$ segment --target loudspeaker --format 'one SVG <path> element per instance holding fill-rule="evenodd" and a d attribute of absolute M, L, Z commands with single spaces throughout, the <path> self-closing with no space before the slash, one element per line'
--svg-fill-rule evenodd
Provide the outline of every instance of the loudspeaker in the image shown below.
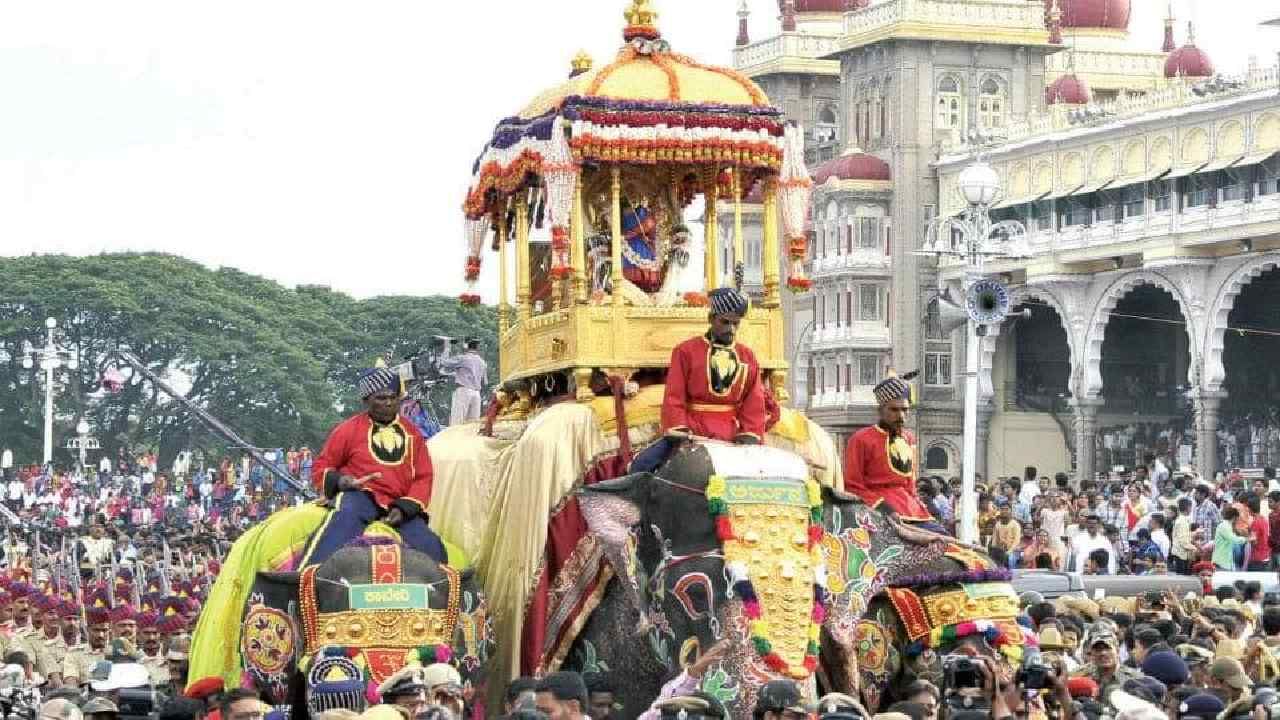
<path fill-rule="evenodd" d="M 942 335 L 948 335 L 968 322 L 969 315 L 966 309 L 951 299 L 949 290 L 930 301 L 931 311 L 936 313 Z"/>
<path fill-rule="evenodd" d="M 1003 284 L 996 280 L 988 278 L 972 283 L 966 292 L 966 309 L 968 317 L 980 325 L 992 325 L 1001 323 L 1008 314 L 1012 302 L 1007 289 Z"/>

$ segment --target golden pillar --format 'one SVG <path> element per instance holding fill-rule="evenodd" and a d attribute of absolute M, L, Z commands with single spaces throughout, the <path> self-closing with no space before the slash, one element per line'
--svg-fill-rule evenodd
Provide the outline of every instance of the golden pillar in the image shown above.
<path fill-rule="evenodd" d="M 764 307 L 774 308 L 780 306 L 780 297 L 779 293 L 780 277 L 779 266 L 782 250 L 779 245 L 779 229 L 777 201 L 778 181 L 776 177 L 764 179 L 763 206 L 763 233 L 762 264 L 764 291 Z"/>
<path fill-rule="evenodd" d="M 735 283 L 741 289 L 737 281 L 736 271 L 739 266 L 743 267 L 745 272 L 745 259 L 742 208 L 742 179 L 741 168 L 735 167 L 733 171 L 732 189 L 734 204 L 734 232 L 733 236 L 734 258 L 734 267 L 730 270 L 734 273 Z"/>
<path fill-rule="evenodd" d="M 585 260 L 585 218 L 582 175 L 580 170 L 575 182 L 575 190 L 571 216 L 569 239 L 571 244 L 570 259 L 572 271 L 570 283 L 570 304 L 586 303 L 589 290 L 589 283 L 586 277 Z"/>
<path fill-rule="evenodd" d="M 719 261 L 717 208 L 719 191 L 717 182 L 718 178 L 716 170 L 712 169 L 705 173 L 704 191 L 705 207 L 704 219 L 705 239 L 705 273 L 706 291 L 709 292 L 719 287 L 720 272 Z"/>
<path fill-rule="evenodd" d="M 499 268 L 498 325 L 499 329 L 499 344 L 505 335 L 508 326 L 510 313 L 508 289 L 509 281 L 507 240 L 506 236 L 507 228 L 505 206 L 499 214 L 495 229 L 499 252 L 498 256 Z"/>
<path fill-rule="evenodd" d="M 516 284 L 517 315 L 520 323 L 526 322 L 531 317 L 531 278 L 529 236 L 529 204 L 527 194 L 522 190 L 517 196 L 515 202 L 515 218 Z"/>
<path fill-rule="evenodd" d="M 624 241 L 622 229 L 622 215 L 621 202 L 622 198 L 621 175 L 621 167 L 615 164 L 611 169 L 612 178 L 611 187 L 611 277 L 613 297 L 613 304 L 620 307 L 623 303 L 622 284 L 623 280 L 622 261 L 622 245 Z"/>

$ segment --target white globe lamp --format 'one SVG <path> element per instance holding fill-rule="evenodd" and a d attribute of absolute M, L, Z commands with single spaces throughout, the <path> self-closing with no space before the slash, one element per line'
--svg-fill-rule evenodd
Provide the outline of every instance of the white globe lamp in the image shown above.
<path fill-rule="evenodd" d="M 984 161 L 979 160 L 962 170 L 958 179 L 958 187 L 966 202 L 971 205 L 988 207 L 994 203 L 1000 190 L 1000 182 L 999 177 L 995 170 Z"/>

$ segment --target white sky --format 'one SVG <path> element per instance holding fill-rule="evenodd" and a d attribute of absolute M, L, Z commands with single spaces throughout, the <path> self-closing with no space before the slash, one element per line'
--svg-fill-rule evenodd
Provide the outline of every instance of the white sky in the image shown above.
<path fill-rule="evenodd" d="M 83 0 L 0 1 L 0 253 L 162 250 L 271 277 L 288 284 L 325 284 L 357 295 L 457 293 L 462 289 L 463 248 L 460 207 L 472 163 L 497 120 L 567 74 L 571 56 L 584 48 L 600 62 L 617 52 L 626 0 L 364 0 L 355 3 L 330 0 Z M 1223 73 L 1243 69 L 1250 54 L 1274 63 L 1280 31 L 1256 28 L 1275 0 L 1219 0 L 1196 11 L 1191 0 L 1176 0 L 1181 43 L 1187 19 L 1198 14 L 1198 45 L 1209 50 Z M 677 50 L 711 63 L 728 64 L 736 27 L 737 0 L 655 0 L 664 34 Z M 1163 30 L 1164 0 L 1134 0 L 1133 44 L 1158 49 Z M 754 40 L 777 31 L 776 0 L 750 0 Z M 496 295 L 496 258 L 488 256 L 482 285 L 487 301 Z"/>

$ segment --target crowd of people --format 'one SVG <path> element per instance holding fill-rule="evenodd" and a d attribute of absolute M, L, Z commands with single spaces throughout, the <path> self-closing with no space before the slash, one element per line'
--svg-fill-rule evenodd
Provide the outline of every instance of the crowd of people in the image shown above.
<path fill-rule="evenodd" d="M 1027 467 L 1022 477 L 997 478 L 990 484 L 979 482 L 978 523 L 980 542 L 998 563 L 1013 569 L 1042 569 L 1097 574 L 1198 574 L 1203 572 L 1280 570 L 1280 486 L 1270 468 L 1249 479 L 1238 470 L 1208 481 L 1185 467 L 1174 473 L 1161 458 L 1152 456 L 1129 477 L 1073 486 L 1064 472 L 1052 478 L 1039 475 L 1035 467 Z M 959 502 L 959 479 L 934 477 L 921 480 L 920 493 L 940 522 L 954 532 Z"/>

